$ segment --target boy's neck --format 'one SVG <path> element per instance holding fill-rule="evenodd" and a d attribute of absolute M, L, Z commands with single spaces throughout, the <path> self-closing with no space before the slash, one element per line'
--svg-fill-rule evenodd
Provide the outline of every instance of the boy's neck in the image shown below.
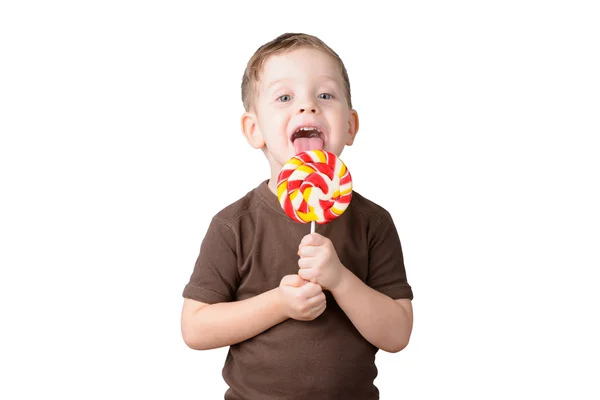
<path fill-rule="evenodd" d="M 279 164 L 266 148 L 262 148 L 263 151 L 266 157 L 269 164 L 269 168 L 271 173 L 271 176 L 268 183 L 268 187 L 273 194 L 277 196 L 277 180 L 280 172 L 283 167 L 284 166 Z"/>
<path fill-rule="evenodd" d="M 276 182 L 277 176 L 273 177 L 272 175 L 270 179 L 268 182 L 268 186 L 270 190 L 273 194 L 277 196 L 277 180 Z"/>

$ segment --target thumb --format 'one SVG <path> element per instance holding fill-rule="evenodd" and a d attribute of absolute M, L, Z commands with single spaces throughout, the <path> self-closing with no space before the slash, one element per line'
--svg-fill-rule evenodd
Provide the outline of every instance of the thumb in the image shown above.
<path fill-rule="evenodd" d="M 300 287 L 307 283 L 307 282 L 298 275 L 297 274 L 293 274 L 291 275 L 287 275 L 283 277 L 281 281 L 281 285 L 296 287 Z"/>
<path fill-rule="evenodd" d="M 300 247 L 307 245 L 316 246 L 322 245 L 324 243 L 325 237 L 315 232 L 304 236 L 300 243 Z"/>

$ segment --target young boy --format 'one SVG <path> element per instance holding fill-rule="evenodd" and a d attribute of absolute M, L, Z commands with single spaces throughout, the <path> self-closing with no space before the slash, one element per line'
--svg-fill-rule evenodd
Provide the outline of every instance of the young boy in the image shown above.
<path fill-rule="evenodd" d="M 182 333 L 184 341 L 190 348 L 199 350 L 230 346 L 222 374 L 229 387 L 225 400 L 379 399 L 379 392 L 373 383 L 376 376 L 375 355 L 377 351 L 398 352 L 408 344 L 412 328 L 412 291 L 406 277 L 400 241 L 390 213 L 354 191 L 349 207 L 341 216 L 328 224 L 316 226 L 316 233 L 309 234 L 310 224 L 296 223 L 283 212 L 276 194 L 277 177 L 284 163 L 299 152 L 310 149 L 324 149 L 339 156 L 346 145 L 352 144 L 359 127 L 357 112 L 352 108 L 348 75 L 340 57 L 317 37 L 303 34 L 284 34 L 259 48 L 248 63 L 242 82 L 242 99 L 246 110 L 241 119 L 242 132 L 250 145 L 263 151 L 270 165 L 271 177 L 214 216 L 204 239 L 191 277 L 183 292 Z"/>

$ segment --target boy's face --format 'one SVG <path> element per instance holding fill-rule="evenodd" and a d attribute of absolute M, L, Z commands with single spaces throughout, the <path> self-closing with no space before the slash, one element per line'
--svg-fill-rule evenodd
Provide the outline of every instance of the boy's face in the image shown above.
<path fill-rule="evenodd" d="M 323 51 L 311 48 L 300 48 L 278 55 L 270 56 L 265 63 L 257 87 L 257 95 L 254 112 L 246 112 L 242 117 L 242 129 L 250 144 L 256 148 L 262 148 L 269 161 L 273 177 L 279 172 L 285 162 L 299 152 L 316 149 L 323 149 L 340 156 L 345 145 L 351 145 L 358 129 L 358 117 L 356 112 L 348 107 L 348 102 L 345 96 L 344 84 L 340 68 L 334 59 Z"/>

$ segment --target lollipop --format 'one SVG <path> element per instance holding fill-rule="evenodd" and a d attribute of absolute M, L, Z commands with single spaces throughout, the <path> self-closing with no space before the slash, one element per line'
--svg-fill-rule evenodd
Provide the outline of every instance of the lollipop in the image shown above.
<path fill-rule="evenodd" d="M 335 154 L 322 150 L 308 150 L 300 153 L 290 159 L 283 167 L 278 176 L 278 197 L 281 205 L 286 214 L 295 221 L 303 223 L 312 222 L 310 231 L 314 233 L 314 222 L 325 225 L 341 215 L 349 205 L 352 195 L 352 180 L 349 172 L 345 165 Z"/>

